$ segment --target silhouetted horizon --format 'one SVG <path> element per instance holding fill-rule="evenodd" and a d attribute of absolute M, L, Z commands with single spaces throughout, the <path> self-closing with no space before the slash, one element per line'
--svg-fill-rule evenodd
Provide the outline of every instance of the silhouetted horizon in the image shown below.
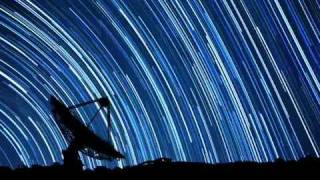
<path fill-rule="evenodd" d="M 258 178 L 275 177 L 279 178 L 280 177 L 284 178 L 293 177 L 297 178 L 300 177 L 311 177 L 319 173 L 320 163 L 320 158 L 315 158 L 310 156 L 296 161 L 286 161 L 279 159 L 274 162 L 265 163 L 249 162 L 241 162 L 218 164 L 213 164 L 190 162 L 173 162 L 169 159 L 165 158 L 161 158 L 153 161 L 148 161 L 135 166 L 129 166 L 122 168 L 117 168 L 111 169 L 101 166 L 91 170 L 87 169 L 86 170 L 72 169 L 63 165 L 56 163 L 51 166 L 45 166 L 35 165 L 30 168 L 24 167 L 13 169 L 2 167 L 0 167 L 0 177 L 3 175 L 21 175 L 25 177 L 39 177 L 51 175 L 59 176 L 63 177 L 65 175 L 75 173 L 75 177 L 79 178 L 102 177 L 108 178 L 121 177 L 153 177 L 157 178 L 166 177 L 182 177 L 189 178 L 193 177 L 210 178 L 220 178 L 235 177 L 233 178 L 246 177 L 248 178 L 253 177 Z"/>

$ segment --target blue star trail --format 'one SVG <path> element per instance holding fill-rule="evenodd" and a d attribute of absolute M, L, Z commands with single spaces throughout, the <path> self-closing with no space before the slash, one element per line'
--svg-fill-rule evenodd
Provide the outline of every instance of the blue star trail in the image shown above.
<path fill-rule="evenodd" d="M 264 1 L 236 0 L 171 1 L 167 0 L 105 0 L 82 1 L 70 0 L 66 1 L 54 0 L 22 1 L 1 0 L 0 7 L 0 165 L 9 167 L 30 166 L 35 164 L 50 165 L 63 159 L 61 151 L 67 147 L 67 143 L 60 131 L 52 115 L 49 100 L 50 95 L 54 95 L 67 105 L 75 104 L 102 97 L 108 97 L 111 102 L 112 136 L 108 139 L 106 111 L 102 111 L 90 127 L 94 132 L 111 143 L 114 147 L 126 156 L 125 160 L 110 162 L 95 160 L 81 154 L 81 158 L 87 169 L 102 165 L 123 167 L 162 157 L 171 158 L 175 161 L 185 161 L 215 163 L 242 161 L 266 162 L 281 158 L 288 160 L 295 160 L 308 155 L 319 157 L 320 143 L 320 0 L 268 0 Z M 85 124 L 99 107 L 95 105 L 90 108 L 78 109 L 76 113 Z"/>

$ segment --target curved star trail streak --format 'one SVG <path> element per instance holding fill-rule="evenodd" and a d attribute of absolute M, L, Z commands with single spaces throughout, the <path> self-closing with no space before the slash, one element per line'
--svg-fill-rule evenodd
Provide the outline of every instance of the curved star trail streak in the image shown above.
<path fill-rule="evenodd" d="M 119 162 L 97 161 L 81 155 L 86 167 L 92 168 L 98 165 L 117 166 L 131 165 L 161 157 L 168 157 L 178 161 L 190 161 L 216 163 L 250 160 L 259 162 L 270 161 L 280 157 L 286 159 L 298 159 L 307 155 L 319 156 L 320 133 L 319 129 L 320 117 L 320 29 L 320 0 L 292 0 L 248 1 L 244 0 L 202 1 L 145 1 L 141 0 L 125 1 L 84 1 L 17 1 L 1 0 L 0 6 L 0 165 L 15 167 L 22 165 L 42 164 L 46 165 L 62 161 L 61 152 L 67 145 L 51 114 L 48 98 L 53 95 L 61 99 L 65 104 L 70 105 L 104 96 L 110 97 L 113 105 L 111 118 L 113 124 L 112 139 L 107 139 L 107 129 L 106 112 L 102 112 L 91 128 L 98 134 L 110 141 L 121 152 L 126 155 L 126 159 Z M 76 111 L 83 121 L 88 121 L 98 106 L 90 108 Z"/>

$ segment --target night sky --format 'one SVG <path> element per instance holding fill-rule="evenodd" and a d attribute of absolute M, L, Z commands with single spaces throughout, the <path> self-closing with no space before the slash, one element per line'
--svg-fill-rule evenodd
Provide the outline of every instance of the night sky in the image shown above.
<path fill-rule="evenodd" d="M 205 0 L 201 1 L 145 0 L 88 0 L 76 1 L 48 0 L 28 1 L 0 0 L 0 166 L 18 167 L 23 165 L 30 166 L 34 164 L 49 165 L 55 162 L 62 162 L 62 150 L 66 148 L 67 144 L 52 115 L 49 100 L 50 95 L 57 97 L 67 106 L 102 97 L 107 97 L 111 100 L 112 137 L 108 138 L 108 125 L 105 110 L 101 112 L 89 128 L 110 143 L 127 158 L 123 160 L 110 162 L 95 160 L 81 154 L 81 159 L 87 168 L 92 168 L 98 165 L 119 166 L 133 165 L 149 160 L 165 157 L 171 158 L 175 161 L 186 161 L 215 163 L 241 161 L 254 161 L 259 162 L 272 161 L 276 159 L 295 160 L 308 155 L 320 156 L 320 0 L 267 0 L 263 1 L 245 0 Z M 85 124 L 100 106 L 96 104 L 87 108 L 81 108 L 74 112 Z"/>

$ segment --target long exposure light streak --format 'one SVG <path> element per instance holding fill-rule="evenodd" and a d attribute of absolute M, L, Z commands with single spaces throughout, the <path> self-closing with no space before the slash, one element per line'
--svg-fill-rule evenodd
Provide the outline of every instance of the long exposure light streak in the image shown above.
<path fill-rule="evenodd" d="M 65 1 L 47 0 L 1 0 L 0 8 L 0 165 L 15 167 L 23 165 L 30 166 L 34 164 L 49 165 L 55 162 L 61 162 L 63 158 L 61 152 L 67 145 L 51 113 L 51 108 L 48 100 L 50 95 L 54 95 L 67 105 L 71 105 L 105 96 L 111 100 L 112 137 L 108 139 L 106 111 L 99 114 L 98 119 L 90 127 L 94 132 L 113 144 L 127 158 L 117 162 L 109 162 L 94 160 L 84 155 L 80 156 L 87 168 L 93 168 L 98 165 L 119 166 L 132 165 L 161 157 L 167 157 L 177 161 L 186 161 L 215 163 L 241 161 L 255 161 L 259 162 L 272 161 L 278 158 L 295 160 L 308 155 L 319 157 L 320 149 L 320 60 L 320 0 L 268 0 L 264 1 L 242 0 L 189 0 L 183 1 L 155 0 L 69 0 Z M 99 107 L 97 105 L 87 109 L 78 109 L 76 113 L 85 124 Z"/>

